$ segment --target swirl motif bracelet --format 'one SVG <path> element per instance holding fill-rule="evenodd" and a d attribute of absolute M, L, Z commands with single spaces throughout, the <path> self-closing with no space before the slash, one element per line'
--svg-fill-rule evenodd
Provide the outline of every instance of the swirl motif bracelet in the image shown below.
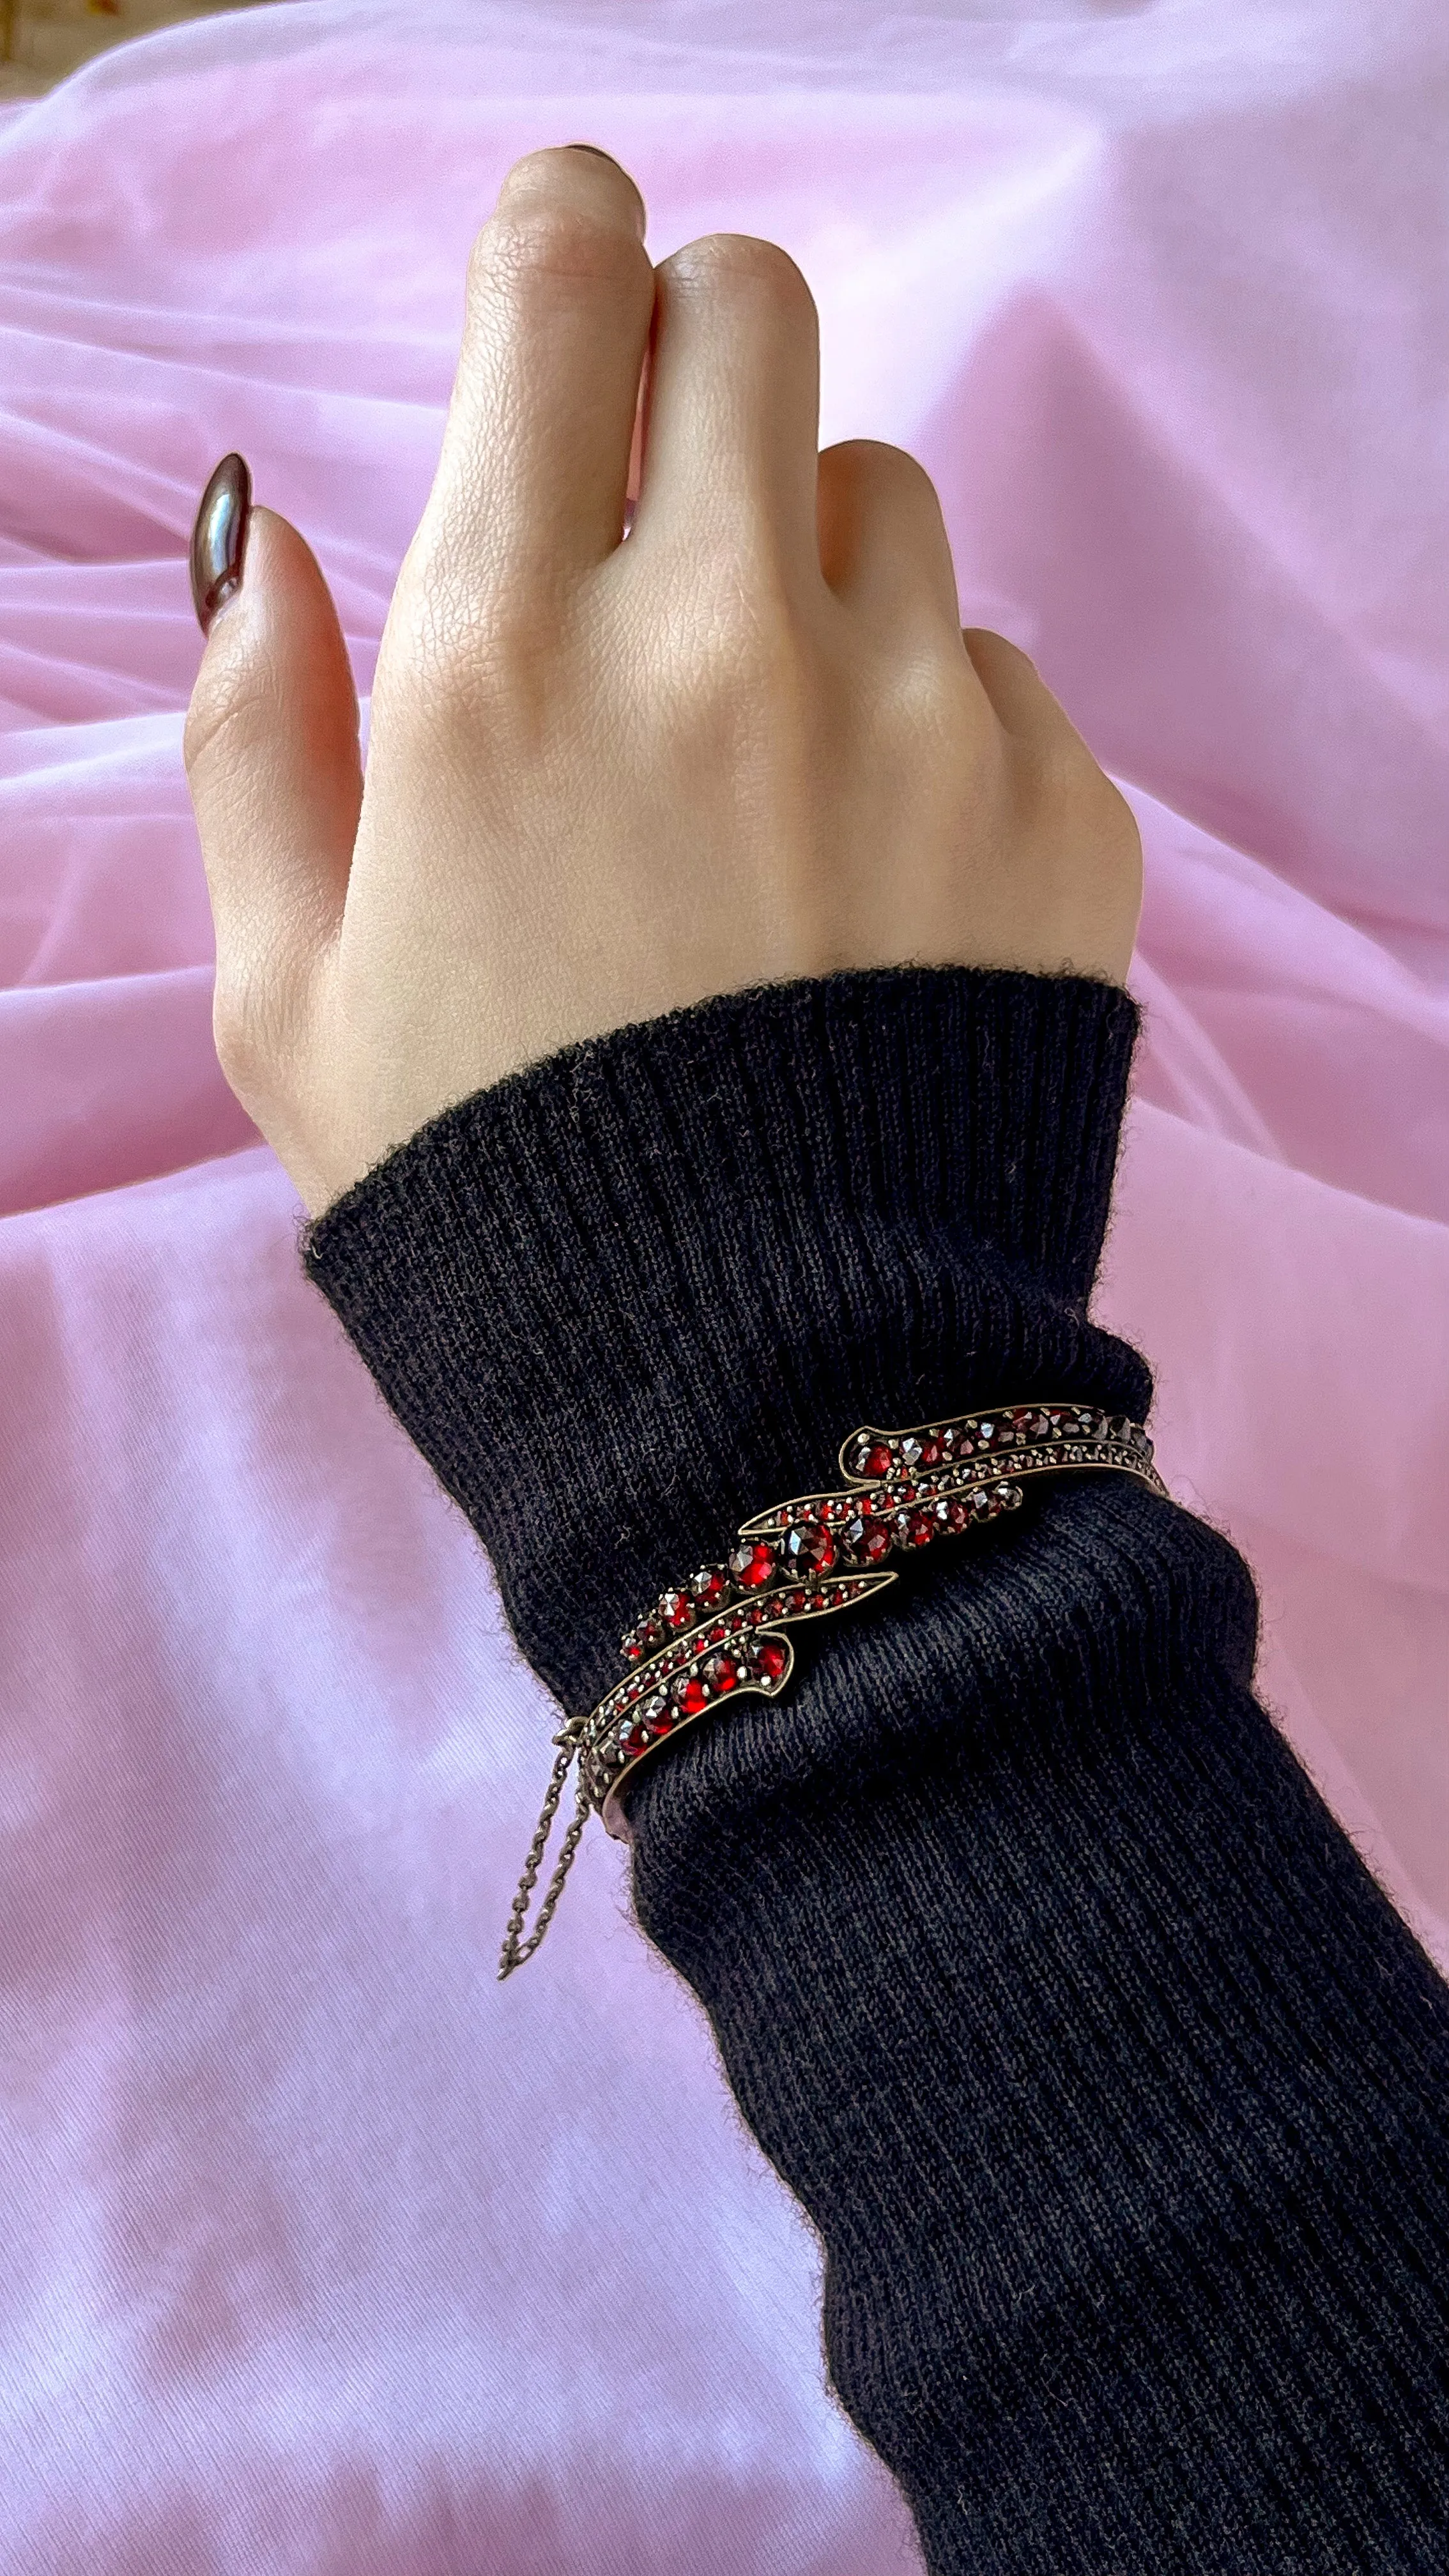
<path fill-rule="evenodd" d="M 585 1715 L 570 1719 L 554 1740 L 558 1756 L 509 1919 L 497 1974 L 504 1979 L 536 1950 L 548 1928 L 589 1815 L 596 1810 L 615 1838 L 629 1838 L 619 1794 L 644 1759 L 693 1720 L 744 1694 L 778 1697 L 790 1678 L 795 1657 L 785 1627 L 863 1602 L 898 1579 L 883 1560 L 987 1523 L 1022 1504 L 1020 1478 L 1066 1470 L 1109 1469 L 1129 1473 L 1166 1496 L 1145 1429 L 1090 1405 L 1037 1403 L 999 1406 L 893 1433 L 865 1425 L 850 1434 L 838 1452 L 846 1490 L 795 1497 L 742 1523 L 728 1558 L 667 1589 L 621 1640 L 622 1657 L 634 1668 Z M 529 1936 L 522 1931 L 558 1806 L 575 1759 L 579 1765 L 578 1802 Z"/>

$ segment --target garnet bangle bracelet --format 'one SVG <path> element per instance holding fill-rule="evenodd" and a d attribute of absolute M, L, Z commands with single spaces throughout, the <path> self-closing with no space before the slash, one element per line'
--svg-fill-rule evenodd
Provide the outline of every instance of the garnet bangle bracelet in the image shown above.
<path fill-rule="evenodd" d="M 1001 1406 L 892 1433 L 865 1426 L 849 1435 L 838 1454 L 847 1489 L 793 1498 L 741 1524 L 731 1554 L 665 1591 L 620 1642 L 631 1671 L 585 1715 L 570 1719 L 558 1735 L 555 1767 L 507 1926 L 497 1974 L 504 1979 L 537 1949 L 547 1930 L 589 1814 L 597 1809 L 611 1835 L 629 1838 L 618 1794 L 644 1759 L 696 1718 L 741 1695 L 778 1696 L 790 1678 L 795 1657 L 785 1627 L 862 1602 L 898 1579 L 883 1560 L 986 1523 L 1021 1505 L 1023 1477 L 1079 1469 L 1111 1469 L 1131 1474 L 1165 1496 L 1145 1429 L 1087 1404 L 1035 1404 Z M 578 1804 L 530 1934 L 523 1938 L 525 1915 L 573 1761 L 579 1764 Z"/>

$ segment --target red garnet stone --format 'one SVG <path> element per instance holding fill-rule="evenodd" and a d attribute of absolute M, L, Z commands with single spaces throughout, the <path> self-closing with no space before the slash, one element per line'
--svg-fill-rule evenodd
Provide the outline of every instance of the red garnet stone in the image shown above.
<path fill-rule="evenodd" d="M 855 1562 L 868 1565 L 877 1563 L 890 1553 L 893 1543 L 893 1531 L 888 1521 L 860 1514 L 847 1525 L 843 1535 L 848 1553 Z"/>
<path fill-rule="evenodd" d="M 792 1528 L 785 1535 L 782 1551 L 788 1570 L 802 1574 L 824 1573 L 835 1563 L 835 1547 L 833 1535 L 821 1522 L 806 1519 Z"/>
<path fill-rule="evenodd" d="M 728 1560 L 728 1569 L 735 1582 L 745 1589 L 756 1588 L 772 1581 L 777 1569 L 775 1548 L 763 1542 L 745 1540 L 731 1554 Z"/>
<path fill-rule="evenodd" d="M 620 1737 L 620 1750 L 631 1758 L 636 1757 L 671 1731 L 675 1723 L 674 1715 L 660 1705 L 636 1718 Z"/>
<path fill-rule="evenodd" d="M 710 1692 L 704 1680 L 698 1674 L 690 1674 L 673 1685 L 673 1695 L 676 1707 L 686 1716 L 691 1717 L 699 1715 L 709 1703 Z"/>
<path fill-rule="evenodd" d="M 883 1479 L 889 1475 L 893 1463 L 890 1449 L 883 1444 L 864 1444 L 856 1451 L 854 1471 L 858 1476 L 875 1480 Z"/>
<path fill-rule="evenodd" d="M 771 1681 L 779 1680 L 785 1671 L 789 1657 L 789 1650 L 783 1642 L 766 1636 L 753 1642 L 752 1660 L 757 1671 Z"/>

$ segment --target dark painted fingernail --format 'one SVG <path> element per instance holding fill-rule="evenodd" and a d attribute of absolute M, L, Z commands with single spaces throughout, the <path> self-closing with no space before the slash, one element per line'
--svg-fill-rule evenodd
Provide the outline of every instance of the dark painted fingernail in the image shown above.
<path fill-rule="evenodd" d="M 203 635 L 208 634 L 218 610 L 238 591 L 242 579 L 252 501 L 252 486 L 249 468 L 240 453 L 225 455 L 214 471 L 201 498 L 193 528 L 190 549 L 190 577 L 194 604 Z"/>

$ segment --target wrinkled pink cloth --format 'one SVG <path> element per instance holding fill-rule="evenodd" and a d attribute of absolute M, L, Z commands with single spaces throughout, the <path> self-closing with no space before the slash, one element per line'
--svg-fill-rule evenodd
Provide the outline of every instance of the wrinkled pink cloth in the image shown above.
<path fill-rule="evenodd" d="M 196 495 L 227 447 L 312 541 L 338 596 L 364 690 L 395 571 L 428 489 L 458 334 L 464 253 L 506 163 L 527 146 L 586 135 L 626 158 L 648 192 L 655 254 L 707 228 L 765 230 L 796 253 L 823 315 L 825 439 L 866 432 L 913 447 L 943 490 L 968 617 L 1022 641 L 1138 806 L 1149 862 L 1137 987 L 1149 1013 L 1101 1308 L 1158 1366 L 1160 1451 L 1177 1490 L 1241 1541 L 1262 1580 L 1269 1701 L 1395 1899 L 1448 1958 L 1449 684 L 1441 184 L 1449 37 L 1440 0 L 1176 0 L 881 10 L 709 0 L 378 6 L 294 0 L 132 44 L 0 123 L 0 1703 L 3 1965 L 0 2563 L 17 2576 L 900 2576 L 918 2564 L 900 2503 L 824 2392 L 811 2238 L 739 2127 L 693 2005 L 626 1924 L 618 1852 L 592 1838 L 547 1950 L 500 1990 L 495 1947 L 547 1764 L 551 1709 L 505 1637 L 487 1567 L 298 1273 L 293 1192 L 222 1084 L 209 1041 L 209 915 L 179 753 L 198 645 L 183 561 Z"/>

